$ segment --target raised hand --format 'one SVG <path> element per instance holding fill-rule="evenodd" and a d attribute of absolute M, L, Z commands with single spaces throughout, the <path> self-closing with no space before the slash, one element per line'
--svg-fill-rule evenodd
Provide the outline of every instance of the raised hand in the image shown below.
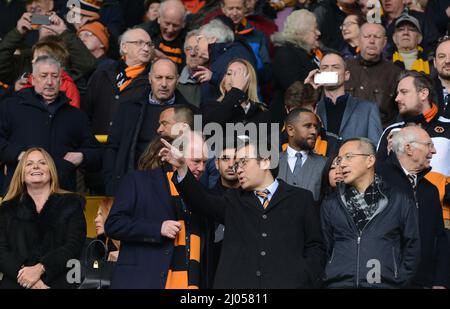
<path fill-rule="evenodd" d="M 212 71 L 207 68 L 203 66 L 198 66 L 197 69 L 198 69 L 193 75 L 193 77 L 201 83 L 210 81 L 212 77 Z"/>
<path fill-rule="evenodd" d="M 16 28 L 20 34 L 25 35 L 28 31 L 32 30 L 31 18 L 32 14 L 27 12 L 25 13 L 24 13 L 18 21 L 16 25 Z"/>
<path fill-rule="evenodd" d="M 161 159 L 161 161 L 166 162 L 170 164 L 177 170 L 180 177 L 184 177 L 186 175 L 187 171 L 187 167 L 185 159 L 181 151 L 169 143 L 164 139 L 161 139 L 161 141 L 164 145 L 166 147 L 164 147 L 160 150 L 159 155 Z"/>
<path fill-rule="evenodd" d="M 240 89 L 240 90 L 245 92 L 247 87 L 248 87 L 249 75 L 246 69 L 242 68 L 238 68 L 231 73 L 232 74 L 231 85 L 232 87 Z"/>
<path fill-rule="evenodd" d="M 321 85 L 314 83 L 314 77 L 318 72 L 319 74 L 319 69 L 315 69 L 311 71 L 310 71 L 308 75 L 304 81 L 304 84 L 309 84 L 315 89 L 317 89 L 322 86 Z"/>

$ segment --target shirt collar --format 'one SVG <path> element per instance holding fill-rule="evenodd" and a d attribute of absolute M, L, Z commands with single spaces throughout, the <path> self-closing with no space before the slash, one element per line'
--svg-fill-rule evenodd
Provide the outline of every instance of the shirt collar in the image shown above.
<path fill-rule="evenodd" d="M 198 81 L 192 76 L 188 67 L 189 66 L 185 66 L 182 71 L 179 78 L 178 82 L 181 84 L 198 84 Z"/>
<path fill-rule="evenodd" d="M 271 199 L 276 191 L 279 185 L 279 183 L 277 179 L 275 179 L 273 183 L 264 189 L 266 190 L 270 191 L 269 192 L 268 198 Z"/>
<path fill-rule="evenodd" d="M 288 155 L 288 157 L 296 157 L 296 153 L 299 152 L 295 150 L 288 145 L 286 150 Z M 307 151 L 301 150 L 300 153 L 301 153 L 303 158 L 307 157 L 308 153 Z"/>
<path fill-rule="evenodd" d="M 339 96 L 336 100 L 336 105 L 342 104 L 347 102 L 347 100 L 349 95 L 350 94 L 346 93 L 343 95 Z M 325 96 L 324 97 L 325 103 L 328 104 L 335 105 L 329 97 Z"/>
<path fill-rule="evenodd" d="M 171 105 L 175 103 L 175 93 L 169 100 L 163 101 L 165 102 L 160 102 L 152 98 L 152 93 L 151 90 L 148 99 L 148 103 L 154 105 Z"/>

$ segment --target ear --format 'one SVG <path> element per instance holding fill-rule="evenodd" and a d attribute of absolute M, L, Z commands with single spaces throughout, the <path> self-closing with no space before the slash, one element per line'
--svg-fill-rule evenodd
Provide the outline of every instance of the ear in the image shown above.
<path fill-rule="evenodd" d="M 218 160 L 216 157 L 215 162 L 216 171 L 217 170 L 219 170 Z"/>
<path fill-rule="evenodd" d="M 419 91 L 419 96 L 421 100 L 426 100 L 429 96 L 430 92 L 429 89 L 425 88 Z"/>
<path fill-rule="evenodd" d="M 421 35 L 419 32 L 418 37 L 418 44 L 422 44 L 421 43 L 423 39 L 422 33 Z"/>
<path fill-rule="evenodd" d="M 412 156 L 414 148 L 411 144 L 409 144 L 409 143 L 405 145 L 404 149 L 404 153 L 408 156 Z"/>
<path fill-rule="evenodd" d="M 350 71 L 346 70 L 344 73 L 344 81 L 348 81 L 350 78 Z"/>
<path fill-rule="evenodd" d="M 397 36 L 395 31 L 392 35 L 392 38 L 395 45 L 397 46 L 398 41 Z"/>
<path fill-rule="evenodd" d="M 291 125 L 286 125 L 285 130 L 286 128 L 286 133 L 287 133 L 289 137 L 293 137 L 294 135 L 294 127 Z"/>
<path fill-rule="evenodd" d="M 260 159 L 259 165 L 260 169 L 265 170 L 269 170 L 270 166 L 270 160 L 268 159 L 262 159 L 261 161 Z"/>
<path fill-rule="evenodd" d="M 215 37 L 209 37 L 211 38 L 207 38 L 208 45 L 209 44 L 213 44 L 217 42 L 217 38 Z"/>
<path fill-rule="evenodd" d="M 372 156 L 368 156 L 367 159 L 367 167 L 370 168 L 371 168 L 375 165 L 376 159 L 375 160 L 375 155 L 370 155 Z"/>
<path fill-rule="evenodd" d="M 29 75 L 31 76 L 31 81 L 33 88 L 35 85 L 34 75 L 33 74 Z"/>

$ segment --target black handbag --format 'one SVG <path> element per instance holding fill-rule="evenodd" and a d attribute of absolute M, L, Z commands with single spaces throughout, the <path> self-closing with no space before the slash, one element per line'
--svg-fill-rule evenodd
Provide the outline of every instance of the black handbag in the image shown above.
<path fill-rule="evenodd" d="M 79 289 L 107 289 L 110 287 L 111 281 L 112 276 L 116 262 L 107 261 L 108 252 L 106 244 L 102 241 L 98 239 L 95 239 L 88 244 L 86 251 L 86 255 L 84 261 L 84 279 L 78 288 Z M 101 245 L 101 248 L 104 252 L 101 257 L 93 255 L 93 249 L 95 244 Z"/>

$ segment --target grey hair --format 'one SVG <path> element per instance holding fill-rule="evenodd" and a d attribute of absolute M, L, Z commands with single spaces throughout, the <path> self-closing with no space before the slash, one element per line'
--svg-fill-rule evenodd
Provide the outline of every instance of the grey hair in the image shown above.
<path fill-rule="evenodd" d="M 311 30 L 311 24 L 315 21 L 317 22 L 315 15 L 311 12 L 305 9 L 301 9 L 292 12 L 286 19 L 284 24 L 284 28 L 282 32 L 278 32 L 272 35 L 272 39 L 273 43 L 277 46 L 283 45 L 288 42 L 293 44 L 306 50 L 309 52 L 312 48 L 307 43 L 302 40 L 302 36 Z"/>
<path fill-rule="evenodd" d="M 159 11 L 159 15 L 160 17 L 163 16 L 167 6 L 170 2 L 175 3 L 179 3 L 180 5 L 179 4 L 180 13 L 182 10 L 183 18 L 183 23 L 186 23 L 187 15 L 188 17 L 188 12 L 182 2 L 178 0 L 164 0 L 160 5 Z"/>
<path fill-rule="evenodd" d="M 187 44 L 188 39 L 189 39 L 194 36 L 199 36 L 200 34 L 200 33 L 199 29 L 195 29 L 190 31 L 186 34 L 184 45 L 184 50 L 186 50 Z"/>
<path fill-rule="evenodd" d="M 207 24 L 203 26 L 199 29 L 201 35 L 205 35 L 208 39 L 213 37 L 217 39 L 217 43 L 228 43 L 234 41 L 234 35 L 233 31 L 222 22 L 218 19 L 214 19 Z"/>
<path fill-rule="evenodd" d="M 118 39 L 119 47 L 119 52 L 121 56 L 124 56 L 122 48 L 122 44 L 127 41 L 129 33 L 135 30 L 139 29 L 147 33 L 147 31 L 143 29 L 144 28 L 137 26 L 133 26 L 135 27 L 129 28 L 122 33 L 119 37 Z M 150 35 L 149 36 L 150 38 Z"/>
<path fill-rule="evenodd" d="M 352 138 L 346 139 L 341 145 L 341 149 L 343 145 L 349 142 L 353 142 L 354 141 L 359 142 L 359 148 L 363 151 L 368 153 L 366 154 L 375 155 L 376 153 L 376 149 L 373 143 L 370 139 L 363 137 L 354 137 L 356 138 Z"/>
<path fill-rule="evenodd" d="M 55 65 L 58 67 L 58 71 L 60 71 L 62 66 L 61 67 L 61 63 L 58 60 L 51 56 L 47 55 L 42 55 L 44 56 L 40 56 L 33 62 L 32 67 L 33 74 L 37 72 L 37 67 L 42 64 L 48 64 Z"/>
<path fill-rule="evenodd" d="M 392 150 L 396 153 L 394 154 L 400 155 L 405 153 L 405 146 L 414 142 L 417 140 L 417 136 L 414 130 L 405 130 L 403 129 L 397 132 L 393 132 L 392 137 Z"/>

